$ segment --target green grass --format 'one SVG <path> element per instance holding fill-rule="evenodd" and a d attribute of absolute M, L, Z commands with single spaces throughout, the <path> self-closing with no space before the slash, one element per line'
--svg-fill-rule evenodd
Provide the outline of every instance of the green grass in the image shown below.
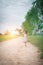
<path fill-rule="evenodd" d="M 8 40 L 15 38 L 19 37 L 16 35 L 10 36 L 12 35 L 0 35 L 0 42 Z"/>
<path fill-rule="evenodd" d="M 43 58 L 43 35 L 32 35 L 34 36 L 30 35 L 32 36 L 28 36 L 28 40 L 33 44 L 38 47 L 40 48 L 38 49 L 40 49 L 42 53 L 41 54 L 41 58 Z"/>

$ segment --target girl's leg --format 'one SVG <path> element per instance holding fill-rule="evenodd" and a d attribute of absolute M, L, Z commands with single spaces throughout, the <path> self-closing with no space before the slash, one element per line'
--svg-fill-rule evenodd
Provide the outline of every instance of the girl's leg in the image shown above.
<path fill-rule="evenodd" d="M 25 46 L 27 46 L 27 42 L 25 42 Z"/>

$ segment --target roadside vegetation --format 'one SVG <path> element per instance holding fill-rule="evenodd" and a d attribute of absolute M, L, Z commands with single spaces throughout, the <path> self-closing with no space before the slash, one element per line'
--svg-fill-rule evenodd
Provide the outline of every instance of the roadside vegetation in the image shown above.
<path fill-rule="evenodd" d="M 28 37 L 28 41 L 32 43 L 32 44 L 36 46 L 41 50 L 41 54 L 40 58 L 43 59 L 43 35 L 31 35 L 29 36 Z"/>
<path fill-rule="evenodd" d="M 0 42 L 6 41 L 9 40 L 22 36 L 21 29 L 17 29 L 18 33 L 19 34 L 12 34 L 8 31 L 7 30 L 4 34 L 0 33 Z M 16 32 L 16 31 L 15 30 L 15 32 Z"/>
<path fill-rule="evenodd" d="M 43 59 L 43 0 L 36 0 L 32 3 L 32 7 L 31 8 L 27 13 L 25 17 L 25 21 L 22 23 L 22 27 L 24 31 L 27 31 L 28 35 L 28 40 L 33 44 L 38 47 L 40 48 L 38 49 L 40 49 L 42 53 L 41 54 L 41 59 Z"/>
<path fill-rule="evenodd" d="M 0 42 L 6 41 L 7 40 L 11 40 L 11 39 L 19 37 L 21 35 L 0 35 Z"/>

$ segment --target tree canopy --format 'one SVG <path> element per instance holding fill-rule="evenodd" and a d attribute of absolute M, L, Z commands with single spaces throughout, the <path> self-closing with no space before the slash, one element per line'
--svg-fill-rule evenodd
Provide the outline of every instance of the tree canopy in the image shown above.
<path fill-rule="evenodd" d="M 42 23 L 43 23 L 43 19 L 40 17 L 43 17 L 43 0 L 35 0 L 32 4 L 33 6 L 32 7 L 27 13 L 25 17 L 25 20 L 22 25 L 23 29 L 25 30 L 30 34 L 34 33 L 33 32 L 34 29 L 35 31 L 35 32 L 42 28 L 43 28 Z"/>

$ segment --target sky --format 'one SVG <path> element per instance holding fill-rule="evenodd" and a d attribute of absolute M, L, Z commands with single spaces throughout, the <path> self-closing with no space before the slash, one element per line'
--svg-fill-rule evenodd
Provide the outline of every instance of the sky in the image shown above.
<path fill-rule="evenodd" d="M 0 0 L 0 33 L 2 33 L 8 30 L 15 30 L 17 28 L 21 28 L 22 23 L 25 19 L 25 16 L 29 9 L 31 8 L 32 4 L 32 2 L 35 0 Z"/>

